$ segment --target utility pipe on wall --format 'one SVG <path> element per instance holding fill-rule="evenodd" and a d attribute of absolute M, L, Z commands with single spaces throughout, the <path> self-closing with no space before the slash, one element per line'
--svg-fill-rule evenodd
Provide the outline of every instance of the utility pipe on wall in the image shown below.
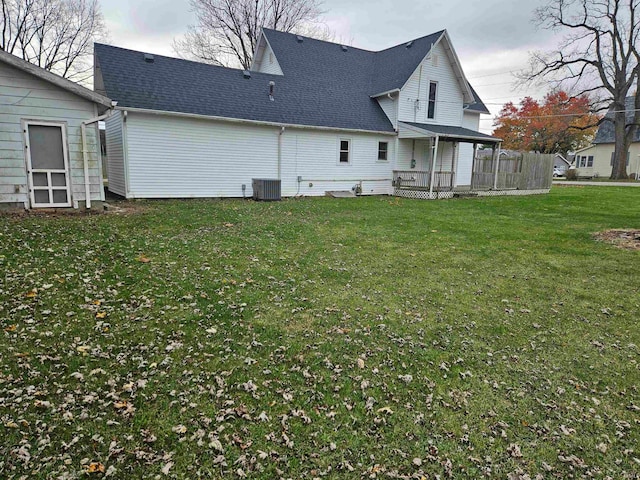
<path fill-rule="evenodd" d="M 82 153 L 83 160 L 85 195 L 85 208 L 90 210 L 91 206 L 90 180 L 89 175 L 88 155 L 86 139 L 86 126 L 103 120 L 110 116 L 111 110 L 105 114 L 96 118 L 82 122 L 81 125 Z M 98 143 L 100 142 L 99 135 L 98 137 Z"/>

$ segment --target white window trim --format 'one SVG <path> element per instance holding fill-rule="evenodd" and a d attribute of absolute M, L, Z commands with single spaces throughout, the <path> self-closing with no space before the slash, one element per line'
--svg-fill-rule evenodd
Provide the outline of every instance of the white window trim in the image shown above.
<path fill-rule="evenodd" d="M 379 140 L 378 143 L 376 155 L 376 162 L 381 163 L 389 163 L 390 151 L 390 142 L 386 140 Z M 385 159 L 380 159 L 379 157 L 380 147 L 380 143 L 386 143 L 387 145 L 386 156 L 388 157 Z"/>
<path fill-rule="evenodd" d="M 346 166 L 351 165 L 352 161 L 353 149 L 353 143 L 352 138 L 348 137 L 341 137 L 338 139 L 337 150 L 337 165 L 342 166 Z M 349 146 L 348 153 L 348 162 L 341 162 L 340 160 L 341 152 L 342 154 L 341 144 L 343 141 L 347 141 Z"/>
<path fill-rule="evenodd" d="M 429 86 L 427 90 L 427 97 L 426 102 L 427 106 L 426 111 L 426 120 L 436 121 L 438 114 L 438 97 L 440 93 L 439 82 L 434 80 L 429 80 Z M 431 87 L 432 83 L 436 85 L 436 94 L 434 104 L 434 114 L 433 118 L 429 117 L 430 95 Z"/>
<path fill-rule="evenodd" d="M 67 127 L 67 122 L 37 120 L 23 120 L 22 123 L 25 146 L 25 167 L 27 171 L 27 177 L 29 193 L 30 206 L 33 208 L 47 208 L 68 207 L 72 207 L 72 194 L 69 155 Z M 28 129 L 30 125 L 39 126 L 52 126 L 61 128 L 64 163 L 64 170 L 44 169 L 32 169 L 31 156 L 31 149 Z M 66 182 L 67 203 L 47 203 L 49 204 L 36 203 L 35 198 L 35 190 L 45 190 L 45 188 L 38 187 L 34 187 L 33 180 L 33 173 L 47 173 L 49 197 L 53 201 L 53 190 L 64 190 L 61 188 L 56 188 L 51 185 L 51 173 L 64 173 Z"/>

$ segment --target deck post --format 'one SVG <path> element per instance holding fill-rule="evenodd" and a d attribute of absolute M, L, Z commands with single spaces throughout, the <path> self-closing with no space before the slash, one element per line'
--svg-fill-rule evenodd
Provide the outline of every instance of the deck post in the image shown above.
<path fill-rule="evenodd" d="M 471 177 L 470 188 L 472 192 L 474 189 L 474 177 L 477 153 L 478 144 L 474 142 L 473 145 L 473 153 L 472 162 Z"/>
<path fill-rule="evenodd" d="M 493 154 L 495 167 L 494 180 L 493 190 L 497 190 L 498 177 L 499 169 L 500 155 L 500 151 L 499 144 L 494 144 L 492 148 L 493 148 Z M 498 146 L 497 150 L 496 146 Z"/>
<path fill-rule="evenodd" d="M 439 136 L 436 136 L 432 154 L 431 163 L 430 181 L 429 190 L 430 198 L 433 193 L 433 186 L 435 179 L 435 167 L 438 150 L 439 142 Z"/>

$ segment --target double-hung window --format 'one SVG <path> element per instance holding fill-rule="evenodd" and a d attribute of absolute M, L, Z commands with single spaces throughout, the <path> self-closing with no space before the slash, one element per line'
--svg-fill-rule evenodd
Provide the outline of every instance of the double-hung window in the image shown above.
<path fill-rule="evenodd" d="M 379 142 L 378 151 L 378 160 L 381 161 L 387 161 L 388 159 L 388 142 Z"/>
<path fill-rule="evenodd" d="M 350 146 L 352 141 L 348 139 L 340 139 L 339 146 L 339 164 L 350 164 L 351 151 Z"/>
<path fill-rule="evenodd" d="M 428 108 L 427 115 L 428 119 L 435 119 L 436 112 L 437 90 L 438 85 L 437 82 L 430 82 L 429 91 L 428 104 Z"/>

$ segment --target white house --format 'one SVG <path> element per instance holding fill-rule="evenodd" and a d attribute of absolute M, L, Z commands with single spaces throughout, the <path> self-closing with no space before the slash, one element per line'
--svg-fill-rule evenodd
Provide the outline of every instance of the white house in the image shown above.
<path fill-rule="evenodd" d="M 364 194 L 393 194 L 394 183 L 418 187 L 422 198 L 432 198 L 434 192 L 471 188 L 474 154 L 477 144 L 497 144 L 499 140 L 478 132 L 480 115 L 489 113 L 467 80 L 446 30 L 378 52 L 373 52 L 264 28 L 261 34 L 250 71 L 231 69 L 97 44 L 95 48 L 95 90 L 117 101 L 117 106 L 106 122 L 109 190 L 126 198 L 210 197 L 239 197 L 252 195 L 252 178 L 281 179 L 283 196 L 324 195 L 326 191 L 351 190 Z"/>
<path fill-rule="evenodd" d="M 608 113 L 599 127 L 592 145 L 576 152 L 575 158 L 573 163 L 578 177 L 608 177 L 612 174 L 613 162 L 613 156 L 615 148 L 615 128 L 612 119 L 614 114 Z M 627 153 L 627 172 L 634 178 L 640 178 L 640 129 L 637 129 L 635 135 Z M 626 97 L 627 125 L 632 123 L 635 110 L 635 97 Z"/>
<path fill-rule="evenodd" d="M 97 120 L 100 111 L 111 107 L 111 101 L 107 98 L 0 50 L 0 206 L 17 206 L 26 208 L 49 207 L 88 207 L 104 200 Z"/>

